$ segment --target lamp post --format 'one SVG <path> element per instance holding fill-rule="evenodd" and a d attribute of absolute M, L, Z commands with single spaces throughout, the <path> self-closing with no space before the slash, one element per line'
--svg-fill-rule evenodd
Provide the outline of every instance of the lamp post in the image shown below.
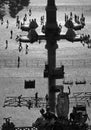
<path fill-rule="evenodd" d="M 81 41 L 80 42 L 84 41 L 84 37 L 81 36 L 83 35 L 77 35 L 73 36 L 74 32 L 74 27 L 78 30 L 84 27 L 82 25 L 75 27 L 75 26 L 71 27 L 69 27 L 68 32 L 67 30 L 66 34 L 60 34 L 60 28 L 58 26 L 56 19 L 56 13 L 57 9 L 55 4 L 55 0 L 47 0 L 46 13 L 46 24 L 45 24 L 43 33 L 45 33 L 45 35 L 38 35 L 34 29 L 30 29 L 30 33 L 28 34 L 29 38 L 28 42 L 32 43 L 38 40 L 40 40 L 45 39 L 46 41 L 45 49 L 46 48 L 48 52 L 47 54 L 48 60 L 48 64 L 47 68 L 45 65 L 44 76 L 44 77 L 48 78 L 48 94 L 49 98 L 48 103 L 50 107 L 50 110 L 55 113 L 55 105 L 56 107 L 55 98 L 55 93 L 57 89 L 57 88 L 61 87 L 61 85 L 59 86 L 56 85 L 56 79 L 60 79 L 64 78 L 64 68 L 63 64 L 60 68 L 56 68 L 56 49 L 58 48 L 57 41 L 61 39 L 65 39 L 71 42 L 77 42 Z M 21 42 L 25 42 L 26 41 L 21 40 L 23 39 L 21 37 L 20 40 Z"/>
<path fill-rule="evenodd" d="M 55 86 L 56 83 L 55 78 L 52 78 L 52 72 L 56 67 L 56 49 L 58 48 L 56 36 L 58 35 L 58 26 L 56 20 L 56 9 L 57 11 L 55 4 L 55 0 L 49 0 L 47 1 L 46 14 L 46 24 L 45 29 L 46 45 L 45 47 L 48 51 L 47 55 L 48 53 L 48 88 L 49 102 L 50 110 L 53 112 L 55 112 L 55 91 L 52 91 L 52 86 Z"/>

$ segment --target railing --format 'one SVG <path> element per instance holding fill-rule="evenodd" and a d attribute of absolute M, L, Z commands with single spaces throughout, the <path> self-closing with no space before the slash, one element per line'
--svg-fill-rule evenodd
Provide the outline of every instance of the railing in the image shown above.
<path fill-rule="evenodd" d="M 31 101 L 31 105 L 30 108 L 37 108 L 46 107 L 46 103 L 47 103 L 46 99 L 43 97 L 38 97 L 36 100 L 35 97 L 21 97 L 20 102 L 18 98 L 19 97 L 15 97 L 11 96 L 13 97 L 6 97 L 4 103 L 4 107 L 8 106 L 9 107 L 14 106 L 12 107 L 16 106 L 14 107 L 20 106 L 24 106 L 28 107 L 28 101 L 30 100 Z M 73 96 L 71 97 L 69 97 L 70 103 L 70 107 L 71 107 L 77 104 L 84 104 L 88 106 L 89 108 L 91 105 L 91 92 L 84 92 L 86 93 L 82 92 L 76 92 L 78 93 L 73 93 Z"/>

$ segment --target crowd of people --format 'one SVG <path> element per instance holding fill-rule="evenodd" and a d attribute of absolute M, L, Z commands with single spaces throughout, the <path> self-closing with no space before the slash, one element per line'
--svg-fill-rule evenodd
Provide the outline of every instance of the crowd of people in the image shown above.
<path fill-rule="evenodd" d="M 73 20 L 73 17 L 75 22 L 79 24 L 79 23 L 84 24 L 85 24 L 85 17 L 83 13 L 81 14 L 81 18 L 78 18 L 80 17 L 75 14 L 74 17 L 72 11 L 71 13 L 70 11 L 70 15 L 69 17 L 66 13 L 65 16 L 65 21 L 66 23 L 69 19 L 72 20 Z M 32 13 L 31 9 L 31 7 L 28 12 L 28 14 L 26 13 L 25 14 L 22 20 L 21 20 L 19 15 L 16 16 L 16 26 L 19 30 L 21 27 L 21 25 L 26 23 L 26 22 L 28 19 L 28 15 L 29 15 L 30 18 Z M 91 48 L 91 42 L 90 35 L 84 35 L 80 38 L 82 38 L 82 45 L 84 46 L 86 43 L 88 46 L 88 48 Z M 44 23 L 45 23 L 45 19 L 44 15 L 40 17 L 40 25 L 43 25 L 42 31 L 45 32 L 45 28 Z M 32 23 L 36 22 L 34 23 L 36 23 L 36 28 L 38 26 L 36 20 L 37 19 L 29 19 L 29 23 L 30 21 L 32 27 L 33 24 Z M 9 47 L 9 39 L 6 39 L 5 44 L 5 49 L 7 50 Z M 20 53 L 23 49 L 22 43 L 20 41 L 19 43 L 18 50 Z M 10 39 L 12 40 L 14 35 L 14 31 L 12 28 L 10 31 Z M 28 54 L 29 49 L 29 45 L 27 44 L 26 43 L 25 50 L 25 54 Z M 8 29 L 10 25 L 10 22 L 7 18 L 6 23 L 6 29 Z M 61 22 L 59 25 L 59 34 L 61 32 L 62 28 Z M 5 22 L 3 17 L 1 20 L 1 24 L 2 26 Z M 17 36 L 16 39 L 17 42 L 19 37 L 19 36 Z M 18 61 L 18 69 L 19 67 L 20 61 L 19 63 Z M 23 22 L 22 24 L 22 22 L 22 21 L 24 21 Z M 40 39 L 39 42 L 40 44 Z"/>
<path fill-rule="evenodd" d="M 16 20 L 15 18 L 16 22 L 15 20 L 15 26 L 17 29 L 21 29 L 21 25 L 24 24 L 26 24 L 28 21 L 28 19 L 30 24 L 28 25 L 32 27 L 33 26 L 39 27 L 38 26 L 36 19 L 37 18 L 31 19 L 32 12 L 31 8 L 30 8 L 27 13 L 26 12 L 24 16 L 21 20 L 21 17 L 18 15 L 16 15 Z M 11 23 L 9 19 L 4 19 L 4 17 L 2 17 L 0 21 L 1 21 L 1 26 L 5 27 L 4 26 L 4 24 L 6 29 L 8 29 L 5 31 L 8 31 L 9 29 L 10 33 L 10 37 L 6 39 L 5 40 L 5 50 L 8 50 L 9 46 L 10 48 L 10 43 L 11 41 L 9 40 L 14 40 L 14 37 L 16 41 L 18 41 L 19 37 L 20 36 L 16 35 L 16 39 L 15 36 L 15 32 L 13 28 L 11 28 Z M 22 43 L 20 42 L 19 41 L 18 51 L 21 52 L 22 50 L 25 49 L 25 54 L 27 55 L 29 51 L 29 45 L 27 44 L 25 44 L 25 48 L 24 48 L 23 47 Z M 40 25 L 43 25 L 44 23 L 44 15 L 40 17 Z M 17 59 L 17 66 L 19 69 L 20 65 L 20 56 L 18 56 Z"/>
<path fill-rule="evenodd" d="M 71 20 L 76 23 L 79 24 L 84 24 L 85 26 L 85 17 L 83 13 L 82 13 L 80 18 L 79 16 L 75 14 L 73 15 L 72 11 L 71 13 L 70 11 L 70 16 L 68 16 L 65 12 L 65 23 L 69 20 Z"/>

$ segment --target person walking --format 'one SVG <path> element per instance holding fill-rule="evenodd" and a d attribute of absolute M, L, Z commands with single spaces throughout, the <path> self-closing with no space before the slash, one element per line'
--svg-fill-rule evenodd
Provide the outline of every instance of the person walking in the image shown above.
<path fill-rule="evenodd" d="M 21 107 L 21 101 L 22 95 L 18 96 L 18 106 Z"/>
<path fill-rule="evenodd" d="M 48 94 L 47 93 L 45 97 L 46 103 L 46 107 L 47 109 L 49 98 Z"/>
<path fill-rule="evenodd" d="M 26 54 L 28 54 L 28 45 L 26 43 Z"/>
<path fill-rule="evenodd" d="M 12 39 L 13 35 L 13 31 L 11 29 L 10 34 L 11 34 L 10 39 Z"/>
<path fill-rule="evenodd" d="M 29 16 L 31 16 L 31 7 L 29 10 Z"/>
<path fill-rule="evenodd" d="M 20 57 L 18 55 L 18 64 L 17 66 L 19 69 L 20 65 Z"/>
<path fill-rule="evenodd" d="M 6 45 L 5 49 L 9 48 L 8 47 L 8 40 L 6 40 Z"/>
<path fill-rule="evenodd" d="M 19 52 L 21 52 L 22 48 L 23 48 L 21 42 L 19 42 Z"/>
<path fill-rule="evenodd" d="M 30 99 L 27 101 L 28 110 L 29 109 L 32 107 L 32 103 Z"/>
<path fill-rule="evenodd" d="M 35 107 L 38 107 L 38 92 L 36 92 L 35 95 Z"/>
<path fill-rule="evenodd" d="M 7 19 L 7 23 L 6 28 L 10 27 L 9 26 L 9 21 Z"/>

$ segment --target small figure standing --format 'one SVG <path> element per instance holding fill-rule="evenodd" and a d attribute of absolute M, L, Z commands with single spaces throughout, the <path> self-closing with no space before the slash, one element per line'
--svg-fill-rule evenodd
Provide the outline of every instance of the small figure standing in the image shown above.
<path fill-rule="evenodd" d="M 30 109 L 32 105 L 30 98 L 27 102 L 28 106 L 28 109 Z"/>
<path fill-rule="evenodd" d="M 62 30 L 62 26 L 60 22 L 59 27 L 59 35 Z"/>
<path fill-rule="evenodd" d="M 17 66 L 19 69 L 20 65 L 20 57 L 18 55 L 18 64 Z"/>
<path fill-rule="evenodd" d="M 31 16 L 31 7 L 29 10 L 29 16 Z"/>
<path fill-rule="evenodd" d="M 27 14 L 25 14 L 25 21 L 27 21 Z"/>
<path fill-rule="evenodd" d="M 47 108 L 48 104 L 49 97 L 47 93 L 45 97 L 46 102 L 46 106 Z"/>
<path fill-rule="evenodd" d="M 22 95 L 18 96 L 18 106 L 21 106 L 21 99 Z"/>
<path fill-rule="evenodd" d="M 84 17 L 83 12 L 80 19 L 81 24 L 84 25 L 85 25 L 85 15 Z"/>
<path fill-rule="evenodd" d="M 16 28 L 17 26 L 19 30 L 20 27 L 20 23 L 19 16 L 17 16 L 16 19 Z"/>
<path fill-rule="evenodd" d="M 35 107 L 38 107 L 38 92 L 36 92 L 35 95 Z"/>
<path fill-rule="evenodd" d="M 90 103 L 88 99 L 87 98 L 87 103 L 88 107 L 90 107 Z"/>
<path fill-rule="evenodd" d="M 20 27 L 20 19 L 18 22 L 18 30 Z"/>
<path fill-rule="evenodd" d="M 44 23 L 44 16 L 45 15 L 41 16 L 40 21 L 41 21 L 41 25 L 45 24 Z"/>
<path fill-rule="evenodd" d="M 11 29 L 10 34 L 11 34 L 10 39 L 12 39 L 13 35 L 13 31 Z"/>
<path fill-rule="evenodd" d="M 6 40 L 6 45 L 5 49 L 9 48 L 8 47 L 8 40 Z"/>
<path fill-rule="evenodd" d="M 24 25 L 27 19 L 26 13 L 23 19 L 23 23 Z"/>
<path fill-rule="evenodd" d="M 74 18 L 73 17 L 73 15 L 71 11 L 70 13 L 70 19 Z"/>
<path fill-rule="evenodd" d="M 7 23 L 6 28 L 10 27 L 9 26 L 9 21 L 7 19 Z"/>
<path fill-rule="evenodd" d="M 41 41 L 41 40 L 39 39 L 38 41 L 40 45 Z"/>
<path fill-rule="evenodd" d="M 19 53 L 22 49 L 22 45 L 20 41 L 19 44 Z"/>
<path fill-rule="evenodd" d="M 65 12 L 65 24 L 68 20 L 68 16 Z"/>
<path fill-rule="evenodd" d="M 26 54 L 28 54 L 28 45 L 26 43 Z"/>
<path fill-rule="evenodd" d="M 67 16 L 65 12 L 65 23 L 67 22 L 67 17 L 66 16 Z"/>

